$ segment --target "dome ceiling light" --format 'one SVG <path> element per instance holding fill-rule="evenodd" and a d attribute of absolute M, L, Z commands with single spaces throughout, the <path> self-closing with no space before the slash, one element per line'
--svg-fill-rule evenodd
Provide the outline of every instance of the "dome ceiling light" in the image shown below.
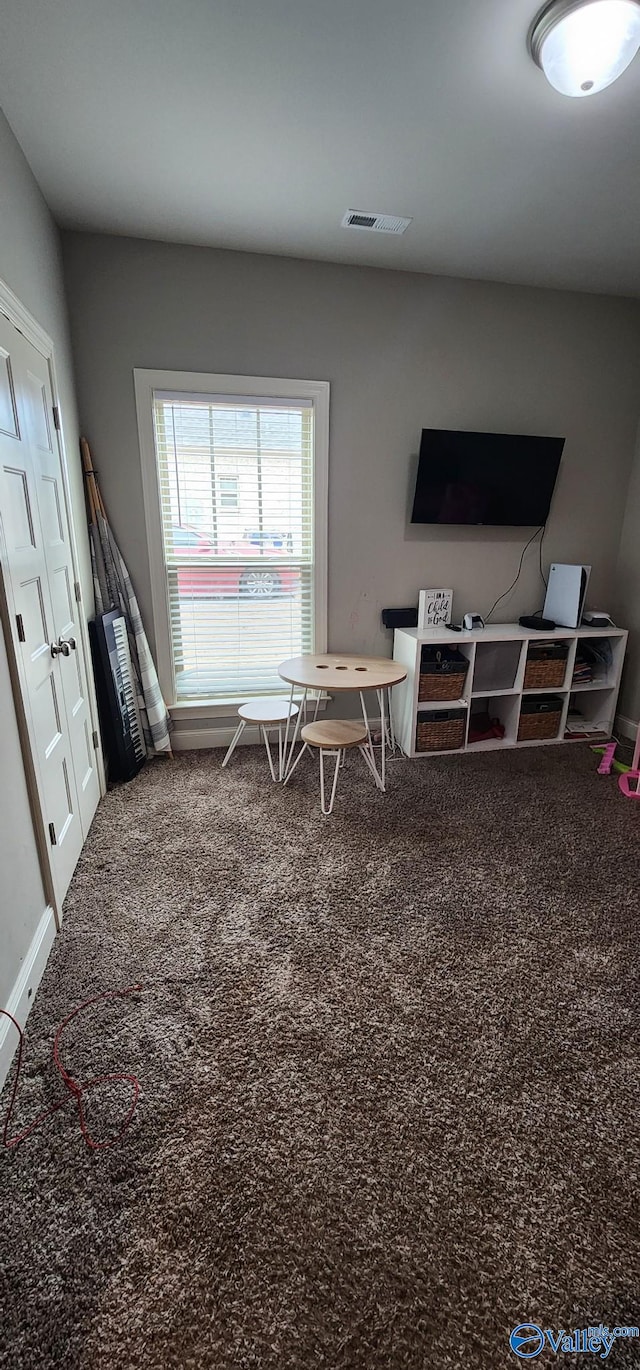
<path fill-rule="evenodd" d="M 530 53 L 553 87 L 562 94 L 573 97 L 581 97 L 597 93 L 615 81 L 631 63 L 640 46 L 640 0 L 552 0 L 535 18 L 529 33 L 528 44 Z"/>

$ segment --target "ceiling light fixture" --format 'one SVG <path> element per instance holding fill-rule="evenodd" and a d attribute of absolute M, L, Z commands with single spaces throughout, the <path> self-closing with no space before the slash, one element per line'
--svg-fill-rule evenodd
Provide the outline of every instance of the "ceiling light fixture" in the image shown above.
<path fill-rule="evenodd" d="M 528 43 L 530 53 L 553 87 L 565 96 L 578 97 L 594 94 L 608 86 L 620 76 L 629 65 L 640 47 L 640 0 L 552 0 L 535 18 L 529 33 Z"/>

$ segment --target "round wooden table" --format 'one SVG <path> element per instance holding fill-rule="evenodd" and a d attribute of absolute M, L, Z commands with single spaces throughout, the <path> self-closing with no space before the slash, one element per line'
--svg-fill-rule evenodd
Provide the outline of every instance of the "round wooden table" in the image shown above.
<path fill-rule="evenodd" d="M 367 747 L 373 776 L 380 789 L 384 791 L 386 782 L 387 721 L 385 711 L 385 702 L 388 709 L 390 745 L 394 746 L 389 693 L 394 685 L 405 679 L 407 673 L 404 667 L 391 659 L 328 653 L 317 655 L 307 655 L 285 661 L 278 668 L 279 676 L 291 685 L 290 701 L 292 705 L 295 687 L 303 690 L 302 704 L 296 719 L 292 741 L 288 749 L 289 719 L 286 726 L 284 752 L 285 756 L 284 779 L 290 775 L 301 719 L 306 719 L 307 699 L 310 691 L 317 692 L 317 698 L 314 719 L 316 718 L 322 693 L 359 693 L 363 717 L 367 732 Z M 378 698 L 381 722 L 381 763 L 379 771 L 376 761 L 364 696 L 366 690 L 375 690 Z"/>

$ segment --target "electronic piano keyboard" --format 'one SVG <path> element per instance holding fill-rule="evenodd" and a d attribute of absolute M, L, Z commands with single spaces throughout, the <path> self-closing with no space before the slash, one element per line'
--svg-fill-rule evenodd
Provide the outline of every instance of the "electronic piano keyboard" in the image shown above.
<path fill-rule="evenodd" d="M 110 779 L 123 781 L 133 778 L 146 759 L 146 751 L 137 702 L 136 684 L 130 654 L 126 621 L 120 610 L 115 609 L 97 616 L 89 625 L 101 725 Z"/>

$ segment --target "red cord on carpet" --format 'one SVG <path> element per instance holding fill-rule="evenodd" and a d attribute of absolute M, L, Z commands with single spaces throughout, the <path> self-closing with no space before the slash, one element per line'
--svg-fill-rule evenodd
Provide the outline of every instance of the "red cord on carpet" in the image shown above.
<path fill-rule="evenodd" d="M 81 1003 L 66 1017 L 56 1030 L 53 1047 L 53 1059 L 63 1084 L 69 1092 L 77 1107 L 80 1130 L 87 1146 L 94 1151 L 104 1150 L 120 1141 L 132 1121 L 140 1091 L 139 1081 L 135 1075 L 122 1072 L 102 1075 L 81 1083 L 75 1080 L 63 1065 L 60 1056 L 60 1047 L 62 1035 L 69 1023 L 84 1009 L 110 998 L 122 997 L 142 989 L 142 985 L 133 985 L 120 990 L 106 991 Z M 91 1088 L 100 1084 L 115 1081 L 130 1083 L 133 1089 L 133 1098 L 121 1128 L 113 1137 L 101 1142 L 95 1140 L 87 1128 L 82 1098 Z M 44 1121 L 69 1103 L 69 1098 L 65 1097 L 36 1117 L 26 1129 L 10 1138 L 8 1134 L 16 1097 L 23 1060 L 24 1044 L 24 1032 L 14 1017 L 6 1010 L 0 1008 L 0 1014 L 9 1018 L 19 1033 L 19 1042 L 17 1066 L 2 1134 L 3 1145 L 9 1149 L 17 1146 L 36 1130 Z"/>

